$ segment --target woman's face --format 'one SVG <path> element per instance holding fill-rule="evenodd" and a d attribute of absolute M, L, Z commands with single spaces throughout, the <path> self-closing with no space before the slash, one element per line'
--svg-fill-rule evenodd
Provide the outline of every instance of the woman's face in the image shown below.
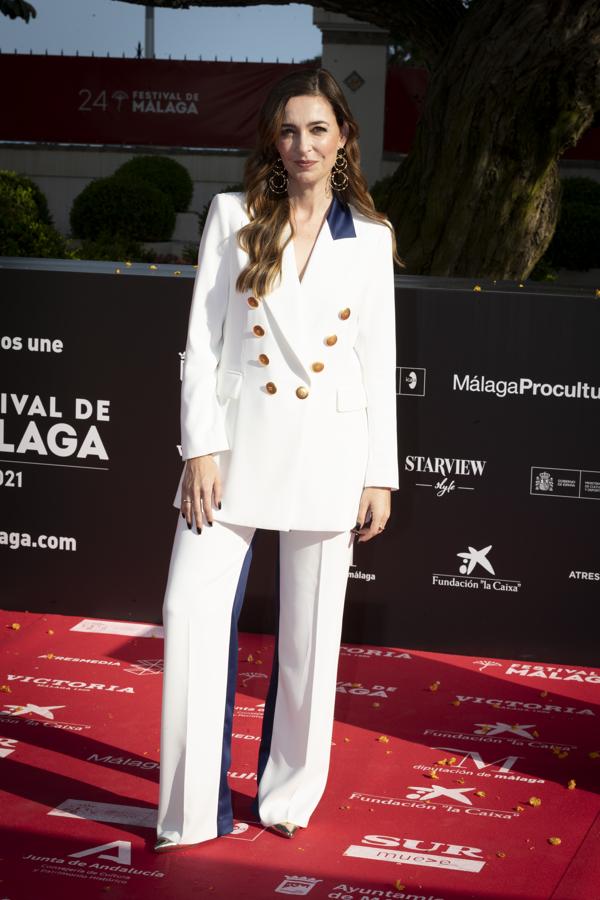
<path fill-rule="evenodd" d="M 288 179 L 296 183 L 298 187 L 310 187 L 328 178 L 334 165 L 338 149 L 346 143 L 346 137 L 339 128 L 332 106 L 326 98 L 320 96 L 298 96 L 290 98 L 286 105 L 279 137 L 276 146 L 288 175 Z"/>

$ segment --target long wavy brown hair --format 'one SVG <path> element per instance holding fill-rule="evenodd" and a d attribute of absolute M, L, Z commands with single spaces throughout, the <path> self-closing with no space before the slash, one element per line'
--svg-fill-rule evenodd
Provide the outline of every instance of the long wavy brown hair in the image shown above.
<path fill-rule="evenodd" d="M 348 165 L 346 171 L 348 182 L 346 189 L 334 191 L 344 203 L 353 205 L 357 211 L 372 220 L 387 225 L 392 233 L 394 260 L 403 265 L 397 254 L 394 229 L 384 214 L 376 210 L 360 167 L 360 154 L 358 142 L 359 129 L 340 87 L 329 71 L 321 68 L 301 70 L 290 73 L 275 84 L 269 93 L 259 113 L 257 145 L 246 162 L 244 177 L 247 210 L 250 222 L 238 231 L 238 243 L 250 259 L 237 278 L 236 289 L 241 292 L 250 292 L 261 298 L 273 289 L 281 273 L 283 251 L 293 236 L 293 231 L 284 242 L 283 233 L 290 220 L 290 205 L 287 193 L 278 196 L 269 189 L 268 182 L 272 167 L 279 157 L 276 145 L 284 118 L 286 104 L 290 98 L 297 96 L 322 96 L 329 101 L 340 129 L 345 125 L 348 132 L 345 147 Z"/>

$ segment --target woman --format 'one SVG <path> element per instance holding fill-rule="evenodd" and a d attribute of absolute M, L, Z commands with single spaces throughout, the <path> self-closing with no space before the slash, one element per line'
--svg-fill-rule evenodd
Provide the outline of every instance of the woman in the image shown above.
<path fill-rule="evenodd" d="M 191 309 L 182 388 L 182 448 L 185 464 L 175 502 L 180 509 L 164 605 L 165 645 L 160 792 L 157 852 L 190 845 L 233 831 L 231 797 L 227 783 L 234 683 L 231 662 L 236 658 L 232 608 L 241 571 L 256 527 L 280 531 L 280 619 L 273 673 L 262 733 L 256 810 L 264 824 L 289 837 L 307 824 L 324 790 L 328 772 L 342 615 L 353 541 L 368 541 L 384 529 L 390 513 L 390 492 L 398 487 L 395 404 L 394 234 L 385 217 L 375 211 L 360 170 L 356 123 L 334 78 L 323 69 L 294 72 L 274 85 L 260 113 L 258 145 L 246 164 L 245 194 L 218 194 L 211 204 L 202 238 Z"/>

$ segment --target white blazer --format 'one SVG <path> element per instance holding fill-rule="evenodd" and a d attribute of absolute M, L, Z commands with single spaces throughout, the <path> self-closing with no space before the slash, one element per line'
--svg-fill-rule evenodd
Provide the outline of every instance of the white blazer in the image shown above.
<path fill-rule="evenodd" d="M 345 531 L 355 526 L 363 486 L 398 488 L 395 373 L 395 317 L 393 266 L 390 231 L 334 198 L 300 282 L 292 241 L 283 252 L 282 276 L 277 287 L 263 301 L 236 290 L 236 280 L 248 257 L 237 245 L 236 233 L 248 220 L 243 193 L 216 194 L 211 204 L 200 246 L 191 307 L 181 395 L 182 459 L 213 453 L 223 482 L 222 510 L 214 510 L 214 520 L 275 530 Z M 173 505 L 180 507 L 183 472 Z"/>

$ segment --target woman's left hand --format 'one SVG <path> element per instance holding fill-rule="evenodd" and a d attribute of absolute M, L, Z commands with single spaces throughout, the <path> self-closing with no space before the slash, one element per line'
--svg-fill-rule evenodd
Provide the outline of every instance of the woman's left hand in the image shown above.
<path fill-rule="evenodd" d="M 389 518 L 391 509 L 390 488 L 365 487 L 362 492 L 357 519 L 356 527 L 352 530 L 356 537 L 357 542 L 367 541 L 381 533 L 384 529 Z"/>

